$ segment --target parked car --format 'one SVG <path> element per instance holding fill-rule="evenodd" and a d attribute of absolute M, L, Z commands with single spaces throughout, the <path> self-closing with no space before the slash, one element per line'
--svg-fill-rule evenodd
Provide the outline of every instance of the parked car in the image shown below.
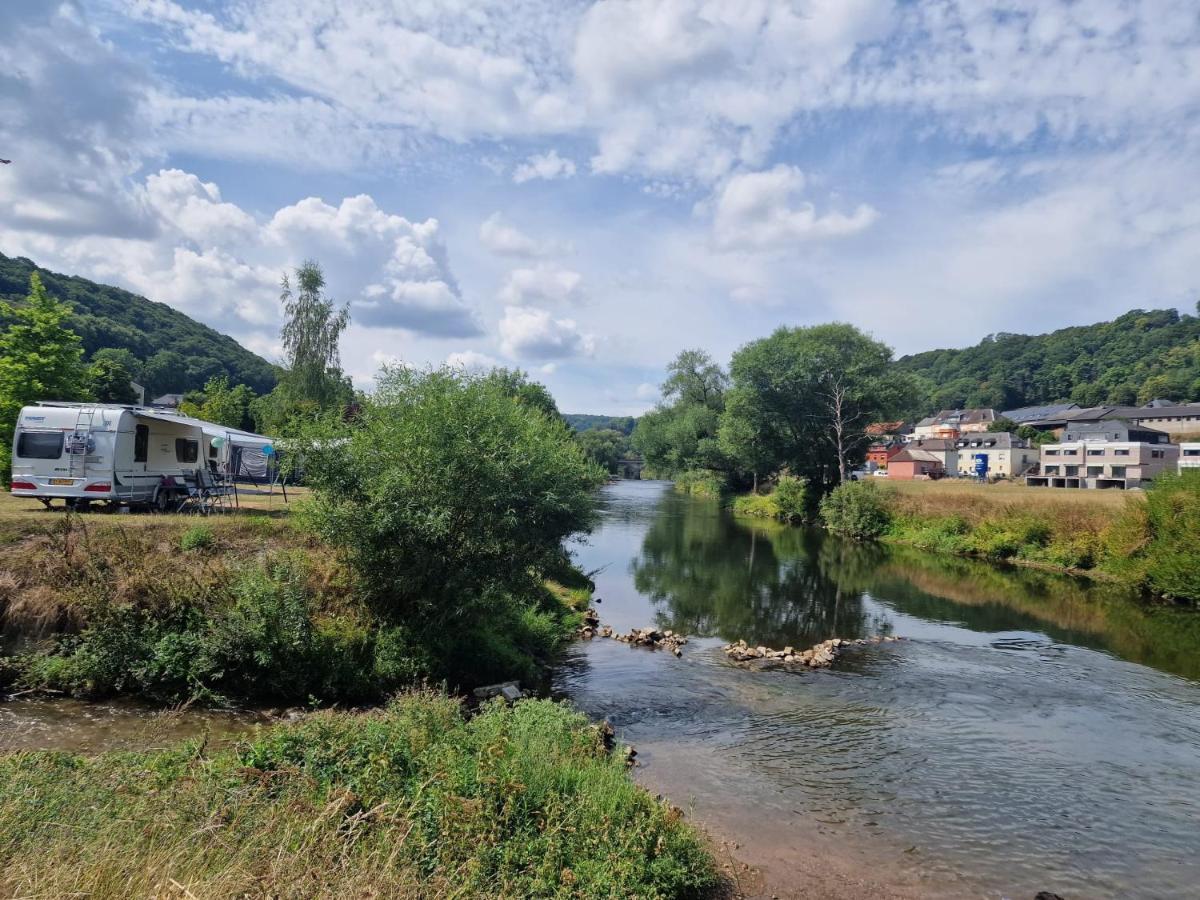
<path fill-rule="evenodd" d="M 886 469 L 878 469 L 873 472 L 873 477 L 888 477 L 888 473 Z"/>

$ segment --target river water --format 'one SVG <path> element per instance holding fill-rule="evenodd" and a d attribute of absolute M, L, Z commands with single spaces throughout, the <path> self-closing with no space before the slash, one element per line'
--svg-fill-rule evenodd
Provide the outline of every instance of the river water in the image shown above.
<path fill-rule="evenodd" d="M 594 717 L 607 717 L 639 752 L 638 776 L 724 836 L 741 841 L 744 857 L 769 868 L 779 883 L 823 853 L 871 873 L 874 880 L 921 895 L 1027 897 L 1047 889 L 1069 897 L 1200 897 L 1200 616 L 1187 611 L 1146 607 L 1115 591 L 1060 576 L 902 550 L 849 544 L 807 530 L 736 521 L 714 503 L 677 495 L 665 483 L 624 481 L 604 489 L 601 527 L 575 549 L 578 562 L 594 573 L 602 621 L 621 631 L 652 624 L 692 635 L 682 659 L 600 638 L 572 646 L 553 687 Z M 773 647 L 882 634 L 907 640 L 854 648 L 826 671 L 751 671 L 728 661 L 719 646 L 739 638 Z"/>

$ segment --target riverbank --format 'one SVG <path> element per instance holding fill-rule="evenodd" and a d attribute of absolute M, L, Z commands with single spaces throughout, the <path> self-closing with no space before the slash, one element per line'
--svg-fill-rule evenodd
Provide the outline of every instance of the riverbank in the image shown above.
<path fill-rule="evenodd" d="M 544 895 L 694 897 L 716 884 L 716 873 L 701 838 L 674 809 L 630 782 L 621 754 L 609 752 L 602 733 L 570 708 L 545 701 L 487 705 L 477 716 L 465 718 L 457 701 L 442 694 L 404 694 L 381 710 L 364 713 L 317 712 L 291 724 L 276 725 L 231 749 L 209 751 L 201 740 L 160 751 L 82 756 L 42 752 L 0 756 L 0 893 L 6 896 L 177 897 L 274 896 L 540 896 Z"/>
<path fill-rule="evenodd" d="M 0 690 L 46 689 L 86 698 L 133 694 L 158 703 L 200 702 L 207 705 L 372 703 L 426 678 L 459 689 L 509 679 L 538 682 L 557 649 L 572 635 L 589 597 L 587 579 L 564 563 L 545 585 L 530 585 L 517 603 L 494 602 L 490 617 L 431 632 L 414 630 L 381 615 L 364 597 L 344 556 L 295 523 L 295 504 L 284 505 L 280 495 L 249 498 L 240 512 L 219 516 L 75 514 L 45 510 L 35 502 L 0 493 L 0 630 L 10 655 L 0 655 Z"/>

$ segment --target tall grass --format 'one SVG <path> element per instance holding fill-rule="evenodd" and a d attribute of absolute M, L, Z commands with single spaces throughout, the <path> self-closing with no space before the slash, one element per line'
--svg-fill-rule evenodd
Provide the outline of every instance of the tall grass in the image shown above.
<path fill-rule="evenodd" d="M 701 840 L 676 811 L 631 783 L 619 758 L 606 752 L 597 730 L 569 708 L 542 700 L 491 706 L 467 721 L 454 700 L 428 693 L 402 696 L 385 709 L 365 714 L 321 713 L 270 730 L 236 749 L 208 753 L 196 742 L 160 752 L 107 754 L 90 758 L 49 752 L 0 756 L 0 896 L 161 897 L 689 897 L 713 885 L 716 875 Z"/>

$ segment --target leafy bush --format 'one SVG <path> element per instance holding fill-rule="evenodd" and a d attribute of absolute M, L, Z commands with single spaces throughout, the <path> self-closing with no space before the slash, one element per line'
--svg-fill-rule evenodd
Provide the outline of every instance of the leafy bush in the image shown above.
<path fill-rule="evenodd" d="M 589 462 L 564 426 L 532 405 L 514 399 L 501 382 L 450 370 L 422 373 L 398 369 L 383 372 L 376 395 L 367 401 L 350 431 L 338 440 L 315 442 L 306 450 L 307 476 L 316 494 L 303 513 L 303 522 L 328 542 L 345 550 L 359 583 L 380 616 L 417 627 L 470 627 L 486 610 L 488 596 L 529 597 L 540 587 L 543 574 L 559 562 L 562 539 L 591 525 L 595 488 L 604 480 L 604 472 Z"/>
<path fill-rule="evenodd" d="M 820 501 L 820 514 L 826 528 L 836 534 L 858 540 L 871 540 L 881 537 L 888 529 L 892 518 L 886 494 L 871 481 L 853 481 L 840 484 Z"/>
<path fill-rule="evenodd" d="M 722 476 L 715 472 L 708 470 L 697 469 L 681 472 L 674 479 L 675 490 L 695 496 L 718 499 L 724 495 L 728 488 L 728 484 Z"/>
<path fill-rule="evenodd" d="M 809 511 L 809 497 L 805 480 L 799 477 L 788 475 L 781 475 L 778 479 L 773 494 L 778 510 L 778 516 L 781 520 L 791 522 L 800 522 L 808 518 Z"/>
<path fill-rule="evenodd" d="M 168 879 L 200 887 L 204 896 L 344 897 L 348 896 L 597 897 L 682 898 L 701 896 L 717 881 L 713 860 L 679 812 L 632 783 L 620 755 L 607 752 L 594 727 L 569 707 L 542 700 L 490 705 L 468 721 L 456 700 L 430 693 L 401 695 L 385 709 L 367 713 L 318 713 L 268 730 L 234 749 L 204 750 L 190 743 L 164 751 L 81 756 L 35 752 L 0 757 L 0 857 L 5 887 L 15 895 L 118 897 L 159 895 Z M 197 839 L 217 828 L 219 839 Z"/>
<path fill-rule="evenodd" d="M 215 539 L 214 533 L 209 526 L 201 524 L 188 528 L 180 538 L 180 546 L 183 551 L 202 550 L 208 549 L 213 546 Z"/>
<path fill-rule="evenodd" d="M 750 493 L 735 497 L 732 503 L 732 509 L 735 515 L 768 519 L 779 519 L 779 506 L 773 493 L 764 494 Z"/>
<path fill-rule="evenodd" d="M 1142 587 L 1162 596 L 1196 601 L 1200 599 L 1200 546 L 1196 540 L 1200 530 L 1200 472 L 1186 471 L 1179 475 L 1159 475 L 1146 493 L 1144 504 L 1131 499 L 1123 512 L 1105 534 L 1106 554 L 1104 566 Z"/>

